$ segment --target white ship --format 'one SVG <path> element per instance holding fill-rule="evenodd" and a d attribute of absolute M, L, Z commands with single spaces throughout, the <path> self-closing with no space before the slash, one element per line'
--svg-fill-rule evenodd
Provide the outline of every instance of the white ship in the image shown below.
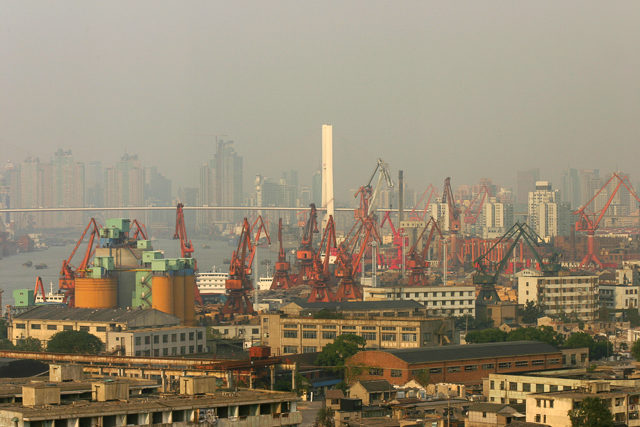
<path fill-rule="evenodd" d="M 218 297 L 226 294 L 226 281 L 229 276 L 228 272 L 222 272 L 214 266 L 213 267 L 210 272 L 199 272 L 196 276 L 196 282 L 199 291 L 202 297 Z"/>
<path fill-rule="evenodd" d="M 52 282 L 50 282 L 50 290 L 48 294 L 47 292 L 46 299 L 46 303 L 43 300 L 42 295 L 38 294 L 35 299 L 36 304 L 63 304 L 64 302 L 64 293 L 58 290 L 55 293 L 54 291 Z"/>
<path fill-rule="evenodd" d="M 271 287 L 273 281 L 273 277 L 267 270 L 267 274 L 260 277 L 258 281 L 258 288 L 260 291 L 269 290 Z"/>

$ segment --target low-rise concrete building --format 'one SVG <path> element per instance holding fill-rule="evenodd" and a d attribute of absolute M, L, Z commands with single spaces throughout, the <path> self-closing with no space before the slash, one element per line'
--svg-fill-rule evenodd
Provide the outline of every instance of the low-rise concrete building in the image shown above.
<path fill-rule="evenodd" d="M 107 332 L 106 352 L 116 352 L 120 350 L 121 355 L 132 356 L 149 356 L 154 357 L 184 355 L 206 352 L 206 327 L 191 327 L 173 326 L 175 327 L 138 329 L 119 331 L 111 331 Z"/>
<path fill-rule="evenodd" d="M 395 287 L 363 287 L 363 301 L 394 301 L 411 300 L 419 302 L 424 305 L 427 310 L 427 315 L 432 316 L 457 316 L 470 315 L 475 317 L 475 311 L 476 307 L 475 300 L 475 287 L 470 285 L 456 285 L 452 286 L 429 286 L 405 287 L 401 286 Z"/>
<path fill-rule="evenodd" d="M 526 416 L 526 404 L 514 405 L 481 402 L 470 406 L 468 412 L 468 420 L 464 427 L 502 427 L 510 424 L 514 421 L 524 421 Z"/>
<path fill-rule="evenodd" d="M 357 381 L 349 387 L 349 394 L 350 398 L 354 398 L 361 399 L 363 404 L 367 406 L 388 402 L 395 399 L 397 395 L 397 391 L 387 380 L 370 380 L 366 381 Z"/>

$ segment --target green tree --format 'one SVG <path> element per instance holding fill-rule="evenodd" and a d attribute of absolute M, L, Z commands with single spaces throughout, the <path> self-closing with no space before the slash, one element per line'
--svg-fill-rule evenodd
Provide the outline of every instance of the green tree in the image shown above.
<path fill-rule="evenodd" d="M 314 313 L 313 316 L 316 319 L 344 319 L 344 315 L 341 313 L 334 310 L 324 309 L 323 309 L 318 312 Z"/>
<path fill-rule="evenodd" d="M 43 348 L 40 340 L 33 337 L 29 337 L 18 341 L 17 345 L 15 346 L 15 350 L 20 351 L 38 352 L 42 352 Z"/>
<path fill-rule="evenodd" d="M 638 340 L 634 342 L 631 348 L 631 353 L 634 358 L 638 361 L 640 361 L 640 340 Z"/>
<path fill-rule="evenodd" d="M 553 330 L 553 328 L 546 326 L 542 326 L 537 328 L 521 328 L 513 330 L 507 334 L 506 341 L 512 341 L 531 340 L 544 342 L 556 346 L 562 345 L 564 341 L 564 337 Z"/>
<path fill-rule="evenodd" d="M 572 427 L 610 427 L 614 426 L 613 416 L 610 410 L 602 400 L 598 398 L 588 397 L 581 401 L 579 405 L 576 409 L 567 411 L 570 419 Z"/>
<path fill-rule="evenodd" d="M 333 367 L 334 370 L 339 370 L 344 367 L 345 360 L 349 357 L 364 349 L 366 342 L 365 338 L 352 334 L 339 335 L 332 343 L 326 345 L 316 359 L 316 364 L 324 366 Z"/>
<path fill-rule="evenodd" d="M 470 332 L 466 335 L 465 340 L 468 343 L 478 343 L 501 342 L 505 342 L 507 335 L 507 333 L 499 329 L 487 329 L 478 331 L 474 331 Z"/>
<path fill-rule="evenodd" d="M 613 346 L 608 340 L 599 342 L 596 342 L 589 334 L 582 332 L 578 332 L 572 334 L 563 345 L 568 348 L 589 348 L 589 356 L 590 360 L 598 360 L 609 355 L 613 355 Z"/>
<path fill-rule="evenodd" d="M 7 323 L 4 319 L 0 319 L 0 339 L 7 339 L 8 337 L 8 327 Z"/>
<path fill-rule="evenodd" d="M 420 369 L 417 374 L 414 375 L 415 379 L 418 383 L 424 387 L 426 387 L 430 382 L 430 376 L 429 369 Z"/>
<path fill-rule="evenodd" d="M 333 411 L 330 407 L 323 407 L 317 412 L 316 417 L 315 426 L 320 427 L 335 427 L 335 421 Z"/>
<path fill-rule="evenodd" d="M 14 350 L 15 348 L 13 344 L 10 340 L 6 339 L 1 339 L 0 342 L 0 350 Z"/>
<path fill-rule="evenodd" d="M 47 351 L 55 353 L 67 353 L 90 354 L 98 354 L 102 349 L 103 345 L 101 340 L 96 336 L 85 331 L 61 331 L 52 336 L 47 345 Z"/>
<path fill-rule="evenodd" d="M 532 300 L 529 300 L 525 305 L 522 316 L 522 322 L 528 324 L 532 323 L 536 323 L 538 318 L 542 317 L 544 315 L 544 311 L 543 307 L 539 305 Z"/>

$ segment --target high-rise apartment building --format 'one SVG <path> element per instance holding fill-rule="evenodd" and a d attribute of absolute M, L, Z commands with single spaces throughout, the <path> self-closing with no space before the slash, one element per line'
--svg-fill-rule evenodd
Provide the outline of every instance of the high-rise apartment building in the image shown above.
<path fill-rule="evenodd" d="M 90 161 L 86 168 L 85 175 L 85 202 L 87 206 L 94 207 L 102 207 L 104 202 L 104 177 L 102 165 L 101 161 Z"/>
<path fill-rule="evenodd" d="M 125 153 L 116 164 L 116 166 L 105 169 L 104 174 L 104 192 L 105 199 L 104 203 L 105 207 L 144 206 L 144 170 L 136 154 L 132 156 Z"/>
<path fill-rule="evenodd" d="M 542 238 L 545 239 L 556 236 L 566 236 L 570 235 L 571 214 L 569 203 L 560 202 L 560 198 L 557 190 L 553 191 L 550 183 L 546 181 L 537 181 L 535 191 L 529 192 L 528 203 L 529 226 Z"/>
<path fill-rule="evenodd" d="M 490 197 L 483 207 L 483 238 L 495 238 L 504 235 L 509 228 L 514 224 L 514 211 L 513 204 L 500 202 L 496 197 Z"/>
<path fill-rule="evenodd" d="M 44 187 L 44 205 L 54 207 L 85 207 L 85 168 L 84 163 L 74 162 L 71 151 L 64 151 L 60 148 L 51 159 L 50 165 L 43 165 L 43 169 L 45 174 Z M 84 222 L 84 216 L 82 212 L 57 212 L 50 215 L 45 215 L 45 219 L 49 219 L 52 224 L 45 224 L 46 228 L 82 227 Z"/>
<path fill-rule="evenodd" d="M 581 169 L 580 172 L 580 190 L 581 198 L 579 206 L 584 206 L 592 199 L 595 194 L 604 184 L 603 180 L 600 178 L 598 169 Z"/>
<path fill-rule="evenodd" d="M 579 208 L 581 204 L 581 188 L 578 170 L 570 168 L 562 172 L 562 189 L 561 193 L 562 201 L 570 204 L 571 208 L 575 210 Z"/>

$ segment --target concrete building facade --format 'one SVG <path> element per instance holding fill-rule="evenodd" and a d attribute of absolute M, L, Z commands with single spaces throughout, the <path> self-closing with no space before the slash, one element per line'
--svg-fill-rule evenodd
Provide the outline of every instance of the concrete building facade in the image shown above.
<path fill-rule="evenodd" d="M 419 302 L 425 306 L 427 315 L 432 316 L 455 316 L 470 315 L 475 317 L 475 287 L 470 285 L 457 285 L 453 286 L 400 287 L 363 287 L 363 297 L 364 301 L 396 301 L 411 300 Z"/>

